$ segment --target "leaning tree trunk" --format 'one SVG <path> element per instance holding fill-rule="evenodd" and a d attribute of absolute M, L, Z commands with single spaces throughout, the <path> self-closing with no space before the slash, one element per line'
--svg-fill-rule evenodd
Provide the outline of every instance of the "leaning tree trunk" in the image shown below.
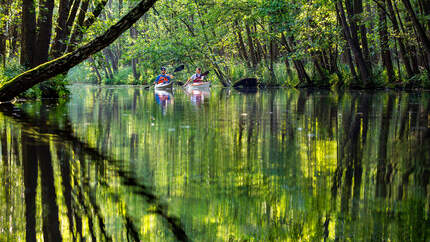
<path fill-rule="evenodd" d="M 241 32 L 241 28 L 237 20 L 235 20 L 234 24 L 236 33 L 238 38 L 239 50 L 240 53 L 242 53 L 242 55 L 249 69 L 251 67 L 251 63 L 248 55 L 247 52 L 244 42 Z"/>
<path fill-rule="evenodd" d="M 133 25 L 145 13 L 153 6 L 156 0 L 142 0 L 126 15 L 121 20 L 111 27 L 102 35 L 78 49 L 52 61 L 43 64 L 33 69 L 23 73 L 8 81 L 1 84 L 0 89 L 0 101 L 8 101 L 37 84 L 64 72 L 70 69 L 83 61 L 93 54 L 101 50 L 116 40 L 119 36 Z"/>
<path fill-rule="evenodd" d="M 97 77 L 97 84 L 100 85 L 102 80 L 101 74 L 100 73 L 96 65 L 95 60 L 91 57 L 88 58 L 88 59 L 91 64 L 91 66 L 94 72 L 96 73 Z"/>
<path fill-rule="evenodd" d="M 340 18 L 341 26 L 347 41 L 352 50 L 355 61 L 360 73 L 360 77 L 364 83 L 364 86 L 369 87 L 371 84 L 371 69 L 367 64 L 363 56 L 364 56 L 358 40 L 357 29 L 353 13 L 352 12 L 352 7 L 349 1 L 350 0 L 346 0 L 347 11 L 349 16 L 350 23 L 348 24 L 345 13 L 342 1 L 338 1 L 335 6 Z"/>
<path fill-rule="evenodd" d="M 395 32 L 395 37 L 398 42 L 400 51 L 400 57 L 402 60 L 409 78 L 410 78 L 414 75 L 406 49 L 403 40 L 401 33 L 394 10 L 391 0 L 386 0 L 388 10 L 391 17 L 390 18 L 393 28 Z"/>
<path fill-rule="evenodd" d="M 59 15 L 55 32 L 56 32 L 56 35 L 52 45 L 50 54 L 52 58 L 57 58 L 63 55 L 66 49 L 72 27 L 79 9 L 81 9 L 80 12 L 86 12 L 88 4 L 83 3 L 80 8 L 81 2 L 80 0 L 76 0 L 72 2 L 74 3 L 68 2 L 67 10 L 65 5 L 64 7 L 65 2 L 62 6 L 62 1 L 60 3 Z"/>
<path fill-rule="evenodd" d="M 59 49 L 58 45 L 62 45 L 65 38 L 65 30 L 69 13 L 70 7 L 70 5 L 69 0 L 60 0 L 58 12 L 57 24 L 55 28 L 55 38 L 53 42 L 53 44 L 51 48 L 51 55 L 52 55 L 56 58 L 60 56 L 62 56 L 55 52 Z"/>
<path fill-rule="evenodd" d="M 395 78 L 395 76 L 389 47 L 388 36 L 388 30 L 386 18 L 386 13 L 384 9 L 378 8 L 379 18 L 379 32 L 380 38 L 381 54 L 382 62 L 387 72 L 389 82 L 393 82 Z"/>
<path fill-rule="evenodd" d="M 252 63 L 252 67 L 255 69 L 256 69 L 257 63 L 256 52 L 254 46 L 253 40 L 251 35 L 251 31 L 248 23 L 245 24 L 246 29 L 247 39 L 248 39 L 249 53 L 250 58 Z"/>
<path fill-rule="evenodd" d="M 402 0 L 403 4 L 404 2 L 405 7 L 408 12 L 417 31 L 417 35 L 421 38 L 419 38 L 421 41 L 427 53 L 430 54 L 430 39 L 427 37 L 425 28 L 422 26 L 417 17 L 415 13 L 409 0 Z"/>
<path fill-rule="evenodd" d="M 67 51 L 70 52 L 74 50 L 81 39 L 83 34 L 83 29 L 85 29 L 92 25 L 98 17 L 104 8 L 108 0 L 101 0 L 97 5 L 91 14 L 82 24 L 79 21 L 79 26 L 75 26 L 74 30 L 70 38 L 70 42 L 67 48 Z"/>
<path fill-rule="evenodd" d="M 298 87 L 306 87 L 311 85 L 311 80 L 304 67 L 302 60 L 298 59 L 292 60 L 300 81 Z M 281 33 L 281 41 L 283 45 L 286 49 L 288 53 L 292 53 L 293 51 L 294 40 L 290 37 L 287 38 L 284 34 L 285 33 Z"/>

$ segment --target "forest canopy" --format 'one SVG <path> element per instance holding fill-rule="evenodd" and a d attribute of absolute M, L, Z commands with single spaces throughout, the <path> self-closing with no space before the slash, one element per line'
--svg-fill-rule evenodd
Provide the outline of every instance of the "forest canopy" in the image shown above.
<path fill-rule="evenodd" d="M 244 77 L 256 77 L 262 85 L 276 86 L 319 87 L 341 86 L 363 88 L 390 87 L 429 87 L 430 29 L 430 0 L 348 0 L 336 1 L 316 0 L 312 1 L 290 0 L 183 0 L 177 1 L 159 0 L 143 17 L 106 48 L 91 57 L 65 75 L 44 82 L 40 88 L 45 96 L 58 96 L 62 89 L 57 87 L 70 82 L 91 82 L 101 84 L 150 84 L 159 71 L 160 66 L 166 66 L 171 69 L 183 63 L 187 69 L 176 78 L 185 79 L 197 66 L 212 71 L 209 80 L 228 86 Z M 23 71 L 58 57 L 90 42 L 120 20 L 139 1 L 127 0 L 25 0 L 19 1 L 1 0 L 0 54 L 2 61 L 2 75 L 5 80 Z"/>

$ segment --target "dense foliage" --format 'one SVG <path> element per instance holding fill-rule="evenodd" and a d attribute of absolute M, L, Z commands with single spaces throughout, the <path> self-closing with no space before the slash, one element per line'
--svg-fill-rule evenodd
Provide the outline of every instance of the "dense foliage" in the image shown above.
<path fill-rule="evenodd" d="M 389 87 L 429 87 L 430 29 L 430 0 L 349 0 L 335 1 L 317 0 L 313 1 L 293 0 L 208 0 L 183 0 L 179 1 L 159 0 L 153 8 L 136 24 L 112 44 L 70 72 L 66 80 L 111 84 L 149 84 L 158 73 L 160 66 L 168 66 L 171 70 L 179 64 L 186 64 L 186 71 L 177 75 L 177 79 L 183 80 L 193 73 L 195 66 L 212 71 L 209 79 L 227 86 L 245 77 L 257 77 L 263 85 L 312 86 L 322 87 L 337 86 L 346 86 L 362 88 Z M 45 55 L 36 55 L 33 66 L 45 60 L 54 58 L 99 35 L 122 17 L 138 1 L 128 0 L 74 0 L 42 0 L 37 4 L 32 0 L 22 0 L 23 6 L 12 1 L 2 0 L 2 7 L 0 53 L 3 59 L 3 67 L 7 69 L 19 55 L 21 64 L 26 64 L 25 55 L 29 56 L 25 41 L 29 31 L 24 31 L 25 3 L 31 2 L 36 13 L 34 24 L 36 37 L 41 35 L 44 20 L 48 15 L 53 19 L 51 26 L 52 38 L 48 47 L 40 42 L 40 47 L 45 46 Z M 75 11 L 73 5 L 81 6 Z M 62 25 L 69 26 L 63 31 Z"/>

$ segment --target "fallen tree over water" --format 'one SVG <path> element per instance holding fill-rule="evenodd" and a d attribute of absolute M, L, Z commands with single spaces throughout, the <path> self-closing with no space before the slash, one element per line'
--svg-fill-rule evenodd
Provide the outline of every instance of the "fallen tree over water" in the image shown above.
<path fill-rule="evenodd" d="M 124 32 L 128 29 L 146 13 L 154 4 L 157 0 L 142 0 L 118 22 L 107 30 L 104 34 L 96 38 L 91 42 L 72 52 L 68 53 L 63 56 L 48 62 L 42 64 L 11 79 L 0 84 L 0 102 L 10 101 L 15 97 L 29 89 L 35 85 L 65 72 L 85 60 L 93 54 L 94 54 L 106 47 L 113 42 Z"/>

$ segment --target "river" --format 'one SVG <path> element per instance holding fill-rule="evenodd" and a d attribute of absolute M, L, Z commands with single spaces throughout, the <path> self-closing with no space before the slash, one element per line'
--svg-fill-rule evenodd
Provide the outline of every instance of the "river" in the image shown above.
<path fill-rule="evenodd" d="M 261 90 L 254 93 L 240 93 L 236 91 L 216 88 L 188 93 L 179 88 L 171 92 L 156 92 L 133 86 L 113 86 L 71 85 L 71 99 L 26 102 L 0 106 L 0 241 L 33 240 L 69 241 L 73 240 L 122 241 L 130 240 L 157 241 L 189 240 L 196 241 L 301 241 L 342 240 L 375 241 L 428 241 L 430 237 L 430 92 L 360 91 L 335 92 L 287 89 Z"/>

